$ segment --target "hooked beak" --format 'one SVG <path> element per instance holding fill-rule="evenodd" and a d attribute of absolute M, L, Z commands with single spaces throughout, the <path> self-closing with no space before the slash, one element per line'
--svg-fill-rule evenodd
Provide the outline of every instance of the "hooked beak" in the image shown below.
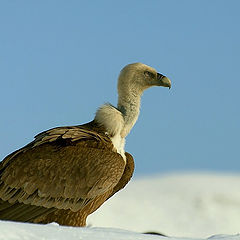
<path fill-rule="evenodd" d="M 163 75 L 159 73 L 157 73 L 158 86 L 168 87 L 170 90 L 171 86 L 171 82 L 170 79 Z"/>

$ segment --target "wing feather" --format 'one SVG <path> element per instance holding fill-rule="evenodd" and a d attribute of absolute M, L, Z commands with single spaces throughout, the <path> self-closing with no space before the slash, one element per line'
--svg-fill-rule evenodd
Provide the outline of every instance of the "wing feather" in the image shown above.
<path fill-rule="evenodd" d="M 112 151 L 113 147 L 110 139 L 104 135 L 79 126 L 74 127 L 65 127 L 55 128 L 38 134 L 33 142 L 6 157 L 0 165 L 0 197 L 5 203 L 5 207 L 0 200 L 0 219 L 5 210 L 12 208 L 7 204 L 11 204 L 13 210 L 12 214 L 16 214 L 17 209 L 25 210 L 23 206 L 16 206 L 21 203 L 32 206 L 28 211 L 36 211 L 37 215 L 46 210 L 45 208 L 69 209 L 73 211 L 77 211 L 85 206 L 89 201 L 113 188 L 117 184 L 123 173 L 125 164 L 120 154 Z"/>

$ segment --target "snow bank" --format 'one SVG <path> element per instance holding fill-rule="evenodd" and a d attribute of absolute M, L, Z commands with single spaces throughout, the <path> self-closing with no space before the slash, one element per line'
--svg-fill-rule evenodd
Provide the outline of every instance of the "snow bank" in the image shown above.
<path fill-rule="evenodd" d="M 3 221 L 0 221 L 0 240 L 158 240 L 162 239 L 177 240 L 192 240 L 185 238 L 168 238 L 160 236 L 149 235 L 136 233 L 122 230 L 118 229 L 102 228 L 89 228 L 67 227 L 59 226 L 55 223 L 46 225 L 23 223 L 19 223 Z M 218 240 L 240 240 L 240 235 L 230 236 L 215 236 L 211 239 Z"/>
<path fill-rule="evenodd" d="M 216 174 L 191 173 L 187 174 L 175 174 L 134 180 L 122 191 L 109 200 L 96 212 L 88 218 L 88 223 L 93 226 L 110 227 L 125 229 L 138 232 L 154 231 L 163 233 L 169 236 L 206 238 L 215 234 L 236 234 L 240 232 L 240 176 L 236 175 Z"/>

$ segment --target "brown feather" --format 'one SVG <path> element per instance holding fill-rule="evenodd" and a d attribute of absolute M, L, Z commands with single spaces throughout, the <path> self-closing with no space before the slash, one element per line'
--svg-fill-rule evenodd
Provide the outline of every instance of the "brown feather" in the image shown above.
<path fill-rule="evenodd" d="M 134 167 L 133 159 L 130 154 L 126 154 L 127 158 L 127 162 L 126 167 L 124 161 L 121 155 L 113 151 L 113 146 L 109 137 L 105 135 L 105 130 L 98 126 L 94 121 L 84 125 L 69 127 L 60 127 L 48 130 L 37 135 L 34 141 L 17 151 L 6 157 L 0 164 L 0 219 L 41 223 L 46 223 L 54 221 L 62 225 L 85 226 L 87 216 L 93 212 L 98 208 L 110 197 L 126 185 L 132 175 Z"/>

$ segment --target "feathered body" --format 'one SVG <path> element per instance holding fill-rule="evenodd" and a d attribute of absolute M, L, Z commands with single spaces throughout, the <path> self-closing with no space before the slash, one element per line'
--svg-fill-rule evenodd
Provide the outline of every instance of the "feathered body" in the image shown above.
<path fill-rule="evenodd" d="M 124 151 L 125 138 L 135 123 L 139 114 L 140 98 L 143 90 L 154 85 L 170 87 L 170 80 L 162 75 L 158 76 L 155 70 L 143 64 L 138 63 L 125 66 L 119 77 L 118 86 L 119 99 L 117 108 L 107 104 L 100 107 L 97 112 L 94 120 L 84 125 L 54 128 L 38 134 L 33 142 L 7 156 L 0 164 L 0 219 L 26 222 L 43 223 L 57 222 L 62 225 L 77 226 L 86 226 L 86 217 L 100 207 L 104 202 L 127 184 L 131 178 L 134 170 L 134 162 L 132 156 Z M 152 73 L 156 75 L 154 84 L 150 84 L 146 81 Z"/>

